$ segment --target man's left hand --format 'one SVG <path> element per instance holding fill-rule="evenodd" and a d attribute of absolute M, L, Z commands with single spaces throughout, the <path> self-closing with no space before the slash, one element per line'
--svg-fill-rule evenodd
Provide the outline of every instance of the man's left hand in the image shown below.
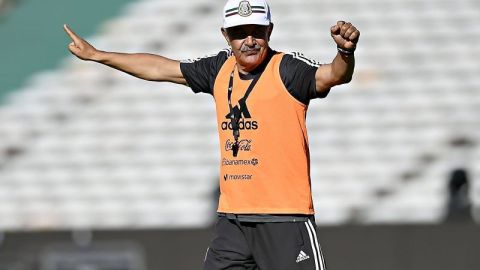
<path fill-rule="evenodd" d="M 337 24 L 331 27 L 331 35 L 334 40 L 339 48 L 349 51 L 354 51 L 359 40 L 360 34 L 356 27 L 351 24 L 350 22 L 338 21 Z"/>

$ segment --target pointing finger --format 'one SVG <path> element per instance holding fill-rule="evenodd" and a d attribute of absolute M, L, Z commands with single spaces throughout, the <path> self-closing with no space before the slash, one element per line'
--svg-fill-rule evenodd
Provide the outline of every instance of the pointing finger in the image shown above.
<path fill-rule="evenodd" d="M 81 40 L 66 24 L 64 24 L 64 29 L 65 31 L 69 36 L 72 40 L 72 41 L 78 45 L 79 44 Z"/>
<path fill-rule="evenodd" d="M 74 40 L 76 36 L 76 34 L 65 24 L 64 23 L 63 27 L 65 31 L 73 41 L 74 41 Z"/>

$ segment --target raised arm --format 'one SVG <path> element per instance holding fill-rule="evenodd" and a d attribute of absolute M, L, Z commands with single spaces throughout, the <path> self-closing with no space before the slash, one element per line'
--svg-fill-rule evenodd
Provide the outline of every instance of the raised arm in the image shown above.
<path fill-rule="evenodd" d="M 186 81 L 184 78 L 180 69 L 180 62 L 175 60 L 169 59 L 165 57 L 157 55 L 144 53 L 135 53 L 131 54 L 127 53 L 123 53 L 109 52 L 98 50 L 86 41 L 73 32 L 67 25 L 64 25 L 64 29 L 72 41 L 68 46 L 69 51 L 81 60 L 98 62 L 142 79 L 153 81 L 163 81 L 176 83 L 185 85 Z"/>
<path fill-rule="evenodd" d="M 337 24 L 331 27 L 331 35 L 337 45 L 338 51 L 332 63 L 320 66 L 317 71 L 315 76 L 316 80 L 316 89 L 318 94 L 322 94 L 334 86 L 350 82 L 354 71 L 355 63 L 354 52 L 360 36 L 360 32 L 350 23 L 346 23 L 342 21 L 338 21 Z"/>

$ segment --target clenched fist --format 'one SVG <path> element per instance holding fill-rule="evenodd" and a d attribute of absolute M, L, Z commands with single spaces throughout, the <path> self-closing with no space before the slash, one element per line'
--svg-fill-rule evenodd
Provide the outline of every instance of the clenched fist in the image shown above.
<path fill-rule="evenodd" d="M 83 60 L 94 60 L 95 55 L 97 54 L 98 50 L 93 47 L 93 46 L 83 39 L 76 35 L 65 23 L 64 28 L 65 31 L 71 39 L 72 41 L 68 46 L 68 48 L 72 54 Z"/>
<path fill-rule="evenodd" d="M 349 52 L 353 52 L 356 48 L 356 46 L 359 40 L 360 34 L 356 27 L 351 24 L 350 22 L 338 21 L 337 24 L 331 27 L 331 35 L 334 40 L 339 48 L 345 51 Z"/>

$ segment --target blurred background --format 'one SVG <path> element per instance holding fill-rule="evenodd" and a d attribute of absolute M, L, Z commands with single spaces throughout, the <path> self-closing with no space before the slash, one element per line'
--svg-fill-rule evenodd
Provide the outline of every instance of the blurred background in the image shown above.
<path fill-rule="evenodd" d="M 154 53 L 181 60 L 217 53 L 227 46 L 220 33 L 222 1 L 200 0 L 104 0 L 100 1 L 0 0 L 0 270 L 94 270 L 201 269 L 204 254 L 211 238 L 217 200 L 219 149 L 213 98 L 204 94 L 194 95 L 188 87 L 143 81 L 95 63 L 80 61 L 69 54 L 67 46 L 70 41 L 61 28 L 64 22 L 100 50 Z M 288 52 L 297 51 L 320 62 L 329 63 L 337 53 L 328 29 L 339 20 L 351 21 L 362 33 L 356 54 L 357 64 L 354 80 L 348 85 L 336 87 L 326 99 L 311 101 L 307 121 L 310 141 L 312 186 L 320 241 L 330 269 L 480 269 L 480 229 L 480 68 L 480 0 L 270 0 L 275 26 L 271 42 L 273 49 Z"/>

